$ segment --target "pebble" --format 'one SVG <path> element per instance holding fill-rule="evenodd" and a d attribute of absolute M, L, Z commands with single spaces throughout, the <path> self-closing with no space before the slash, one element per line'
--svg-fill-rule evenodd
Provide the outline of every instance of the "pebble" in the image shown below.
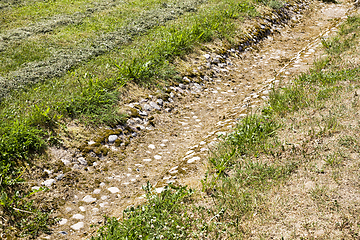
<path fill-rule="evenodd" d="M 209 54 L 205 54 L 204 56 L 207 60 L 210 59 L 211 56 Z"/>
<path fill-rule="evenodd" d="M 155 154 L 154 159 L 159 160 L 162 158 L 160 155 L 156 155 Z"/>
<path fill-rule="evenodd" d="M 83 222 L 79 222 L 75 224 L 70 227 L 74 230 L 79 230 L 84 227 L 84 223 Z"/>
<path fill-rule="evenodd" d="M 59 181 L 62 180 L 65 175 L 64 174 L 60 174 L 56 177 L 54 178 Z"/>
<path fill-rule="evenodd" d="M 47 180 L 43 182 L 42 181 L 42 185 L 47 186 L 45 187 L 49 187 L 55 182 L 57 181 L 54 179 L 49 179 Z"/>
<path fill-rule="evenodd" d="M 69 221 L 67 219 L 63 218 L 58 222 L 59 225 L 63 225 L 67 223 Z"/>
<path fill-rule="evenodd" d="M 81 157 L 77 159 L 80 164 L 86 166 L 87 166 L 87 162 L 85 158 L 83 157 Z"/>
<path fill-rule="evenodd" d="M 84 215 L 80 214 L 76 214 L 72 216 L 72 218 L 77 219 L 79 220 L 84 219 Z"/>
<path fill-rule="evenodd" d="M 84 202 L 88 203 L 92 203 L 96 201 L 97 199 L 92 197 L 91 195 L 88 195 L 84 197 L 83 200 Z"/>
<path fill-rule="evenodd" d="M 148 148 L 153 149 L 155 149 L 155 145 L 151 144 L 148 146 Z"/>
<path fill-rule="evenodd" d="M 109 143 L 114 143 L 118 138 L 118 136 L 116 135 L 110 135 L 108 138 Z"/>
<path fill-rule="evenodd" d="M 192 163 L 198 160 L 200 160 L 200 157 L 194 157 L 190 159 L 186 162 L 188 163 Z"/>
<path fill-rule="evenodd" d="M 179 87 L 182 89 L 186 89 L 186 86 L 183 84 L 179 84 Z"/>
<path fill-rule="evenodd" d="M 159 187 L 161 188 L 157 188 L 154 190 L 158 193 L 160 193 L 164 191 L 166 189 L 163 187 Z"/>
<path fill-rule="evenodd" d="M 145 104 L 143 108 L 147 111 L 151 111 L 153 109 L 152 106 L 148 105 L 150 104 Z"/>
<path fill-rule="evenodd" d="M 143 159 L 143 161 L 148 162 L 152 161 L 152 159 Z"/>
<path fill-rule="evenodd" d="M 163 100 L 161 99 L 157 99 L 157 104 L 161 106 L 163 106 Z"/>
<path fill-rule="evenodd" d="M 100 187 L 104 187 L 105 185 L 106 184 L 102 182 L 101 184 L 100 182 Z"/>
<path fill-rule="evenodd" d="M 81 169 L 79 165 L 78 164 L 74 164 L 72 168 L 75 170 L 77 170 Z"/>
<path fill-rule="evenodd" d="M 108 202 L 103 202 L 105 203 L 101 203 L 99 204 L 101 208 L 104 208 L 107 204 L 108 206 Z"/>
<path fill-rule="evenodd" d="M 96 189 L 92 192 L 95 194 L 99 194 L 101 191 L 101 189 Z"/>
<path fill-rule="evenodd" d="M 148 113 L 144 111 L 139 111 L 139 115 L 142 116 L 148 116 Z"/>
<path fill-rule="evenodd" d="M 109 197 L 107 196 L 103 196 L 102 195 L 101 200 L 105 200 Z"/>
<path fill-rule="evenodd" d="M 119 191 L 120 190 L 116 187 L 111 187 L 107 189 L 109 190 L 109 191 L 114 194 L 114 193 L 118 193 Z"/>
<path fill-rule="evenodd" d="M 71 162 L 70 161 L 65 159 L 61 159 L 61 161 L 62 161 L 64 165 L 69 165 Z"/>
<path fill-rule="evenodd" d="M 151 102 L 149 103 L 151 107 L 159 111 L 161 110 L 160 106 L 156 103 L 155 102 Z"/>
<path fill-rule="evenodd" d="M 79 209 L 83 212 L 87 211 L 86 210 L 84 206 L 80 206 Z"/>
<path fill-rule="evenodd" d="M 30 189 L 35 190 L 39 190 L 41 188 L 38 186 L 34 186 Z"/>

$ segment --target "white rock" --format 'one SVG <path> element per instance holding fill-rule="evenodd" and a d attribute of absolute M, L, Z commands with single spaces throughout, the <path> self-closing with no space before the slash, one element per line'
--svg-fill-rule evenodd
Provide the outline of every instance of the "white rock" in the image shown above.
<path fill-rule="evenodd" d="M 101 199 L 103 200 L 105 200 L 109 197 L 107 196 L 102 196 Z"/>
<path fill-rule="evenodd" d="M 106 184 L 102 182 L 101 184 L 100 182 L 100 187 L 104 187 L 105 185 Z"/>
<path fill-rule="evenodd" d="M 78 157 L 78 162 L 82 165 L 87 166 L 87 162 L 85 158 L 84 157 L 80 157 L 79 159 Z"/>
<path fill-rule="evenodd" d="M 107 204 L 108 206 L 108 202 L 103 202 L 105 203 L 101 203 L 99 204 L 101 208 L 104 208 Z"/>
<path fill-rule="evenodd" d="M 42 181 L 42 185 L 47 186 L 45 187 L 49 187 L 55 182 L 57 181 L 54 179 L 49 179 L 47 180 L 43 182 Z"/>
<path fill-rule="evenodd" d="M 164 187 L 159 187 L 161 188 L 157 188 L 154 190 L 158 193 L 160 193 L 164 191 L 165 190 Z"/>
<path fill-rule="evenodd" d="M 94 212 L 98 212 L 99 210 L 99 208 L 93 208 L 92 211 Z"/>
<path fill-rule="evenodd" d="M 84 206 L 80 206 L 79 208 L 82 212 L 86 211 L 86 208 Z"/>
<path fill-rule="evenodd" d="M 155 145 L 151 144 L 148 146 L 148 148 L 153 149 L 155 149 Z"/>
<path fill-rule="evenodd" d="M 110 135 L 108 138 L 109 143 L 112 143 L 116 141 L 118 137 L 117 135 Z"/>
<path fill-rule="evenodd" d="M 92 197 L 91 195 L 88 195 L 84 197 L 83 200 L 84 202 L 88 203 L 92 203 L 96 201 L 97 199 Z"/>
<path fill-rule="evenodd" d="M 116 187 L 111 187 L 107 189 L 109 190 L 109 191 L 114 194 L 114 193 L 118 193 L 119 191 L 120 190 Z"/>
<path fill-rule="evenodd" d="M 156 155 L 155 154 L 154 159 L 159 160 L 162 158 L 160 155 Z"/>
<path fill-rule="evenodd" d="M 61 161 L 62 161 L 64 165 L 69 165 L 71 162 L 70 161 L 65 159 L 61 159 Z"/>
<path fill-rule="evenodd" d="M 143 159 L 143 161 L 148 162 L 152 161 L 152 159 Z"/>
<path fill-rule="evenodd" d="M 39 190 L 41 188 L 38 186 L 34 186 L 30 189 L 35 190 Z"/>
<path fill-rule="evenodd" d="M 188 163 L 192 163 L 198 160 L 200 160 L 200 157 L 194 157 L 190 159 L 186 162 Z"/>
<path fill-rule="evenodd" d="M 63 218 L 58 222 L 59 225 L 63 225 L 67 223 L 69 221 L 67 219 Z"/>
<path fill-rule="evenodd" d="M 95 194 L 98 194 L 102 191 L 100 189 L 96 189 L 92 192 Z"/>
<path fill-rule="evenodd" d="M 75 224 L 70 227 L 74 230 L 79 230 L 84 227 L 84 223 L 83 222 L 79 222 Z"/>
<path fill-rule="evenodd" d="M 84 217 L 82 214 L 81 214 L 76 214 L 72 216 L 72 218 L 80 220 L 85 218 Z"/>

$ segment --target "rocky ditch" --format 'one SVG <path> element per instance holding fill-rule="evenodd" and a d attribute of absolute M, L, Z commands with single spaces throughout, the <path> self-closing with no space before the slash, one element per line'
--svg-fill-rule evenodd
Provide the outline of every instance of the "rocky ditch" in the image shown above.
<path fill-rule="evenodd" d="M 276 14 L 260 20 L 250 28 L 248 36 L 236 48 L 213 51 L 206 51 L 188 62 L 187 69 L 192 69 L 183 76 L 183 83 L 172 86 L 141 99 L 134 100 L 128 103 L 125 109 L 131 115 L 126 124 L 112 129 L 101 129 L 90 135 L 84 135 L 81 145 L 69 149 L 51 148 L 53 159 L 48 168 L 43 170 L 43 179 L 32 187 L 48 186 L 51 190 L 47 193 L 49 198 L 62 200 L 57 214 L 61 219 L 55 229 L 54 234 L 43 237 L 51 239 L 78 239 L 91 236 L 95 230 L 90 228 L 90 224 L 103 224 L 103 214 L 119 217 L 123 209 L 130 205 L 135 205 L 143 201 L 143 193 L 141 188 L 148 180 L 160 193 L 166 184 L 175 183 L 197 187 L 204 174 L 209 149 L 215 146 L 221 136 L 227 134 L 239 119 L 254 112 L 264 103 L 274 85 L 288 81 L 294 75 L 307 70 L 314 60 L 322 55 L 321 40 L 330 36 L 337 31 L 338 24 L 345 19 L 350 5 L 336 5 L 314 4 L 309 1 L 286 6 L 286 10 L 281 10 Z M 82 130 L 73 125 L 68 127 L 80 135 Z M 309 13 L 305 18 L 301 10 Z"/>

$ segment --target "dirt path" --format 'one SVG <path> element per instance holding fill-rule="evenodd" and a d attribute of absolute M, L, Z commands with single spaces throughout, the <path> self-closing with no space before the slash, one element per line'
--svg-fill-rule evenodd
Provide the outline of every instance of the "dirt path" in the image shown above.
<path fill-rule="evenodd" d="M 174 182 L 199 188 L 206 169 L 208 150 L 218 140 L 217 136 L 228 133 L 238 119 L 257 109 L 267 97 L 273 85 L 288 81 L 293 76 L 308 69 L 314 60 L 321 56 L 321 38 L 326 38 L 336 32 L 338 24 L 345 19 L 352 5 L 348 3 L 334 4 L 317 3 L 309 5 L 311 10 L 303 15 L 293 16 L 291 23 L 284 27 L 277 26 L 279 33 L 273 35 L 253 48 L 241 53 L 236 50 L 231 50 L 227 58 L 207 53 L 193 60 L 192 67 L 207 72 L 208 83 L 204 84 L 192 83 L 173 88 L 173 94 L 181 99 L 170 104 L 172 111 L 155 114 L 155 126 L 142 133 L 125 149 L 124 158 L 98 162 L 86 171 L 78 170 L 88 181 L 87 187 L 80 190 L 68 189 L 66 200 L 58 213 L 63 219 L 54 230 L 54 234 L 46 237 L 50 239 L 81 239 L 89 236 L 95 230 L 89 228 L 91 224 L 102 223 L 104 214 L 120 217 L 127 206 L 143 201 L 141 188 L 148 180 L 160 192 L 165 183 Z M 54 149 L 54 156 L 65 161 L 69 153 Z M 143 126 L 143 120 L 135 117 L 128 124 Z M 120 153 L 120 149 L 110 145 L 109 147 L 115 156 Z M 152 100 L 144 100 L 138 104 L 143 106 Z M 212 69 L 205 69 L 210 65 Z"/>

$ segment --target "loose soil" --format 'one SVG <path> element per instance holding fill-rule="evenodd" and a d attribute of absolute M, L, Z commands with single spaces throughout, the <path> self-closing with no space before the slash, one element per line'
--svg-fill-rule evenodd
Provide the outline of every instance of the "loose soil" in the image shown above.
<path fill-rule="evenodd" d="M 218 136 L 227 134 L 240 118 L 257 110 L 268 97 L 269 91 L 275 86 L 286 83 L 299 73 L 307 71 L 314 61 L 322 56 L 321 40 L 336 34 L 339 25 L 351 12 L 352 4 L 348 2 L 338 4 L 310 3 L 302 15 L 294 15 L 289 23 L 283 26 L 275 26 L 278 32 L 268 37 L 263 41 L 241 53 L 235 49 L 228 51 L 228 57 L 219 57 L 211 51 L 198 52 L 179 64 L 183 67 L 202 71 L 207 77 L 208 81 L 199 80 L 203 85 L 188 84 L 174 89 L 176 102 L 169 104 L 171 112 L 159 112 L 153 115 L 155 127 L 140 132 L 125 149 L 109 145 L 110 155 L 96 160 L 95 166 L 67 172 L 64 179 L 55 183 L 46 194 L 62 201 L 62 205 L 56 213 L 59 218 L 66 219 L 56 226 L 52 235 L 42 237 L 50 239 L 78 239 L 87 238 L 96 232 L 96 228 L 90 228 L 90 224 L 102 224 L 104 214 L 121 218 L 123 210 L 127 207 L 144 201 L 142 187 L 148 181 L 160 192 L 167 183 L 172 182 L 199 189 L 206 170 L 209 151 L 219 140 Z M 64 160 L 74 161 L 83 155 L 74 148 L 64 149 L 52 148 L 51 152 L 54 163 Z M 85 133 L 84 129 L 74 124 L 69 127 L 69 134 L 75 137 L 76 142 L 93 141 L 97 132 Z M 81 230 L 74 230 L 70 227 L 79 222 L 85 223 Z M 96 199 L 90 203 L 83 200 L 88 194 Z M 220 60 L 219 64 L 212 64 L 209 70 L 207 63 L 216 61 Z M 216 45 L 207 45 L 207 49 L 217 49 Z M 75 219 L 76 214 L 81 214 L 84 218 Z M 205 54 L 211 55 L 211 59 L 206 59 Z M 68 142 L 69 147 L 77 144 Z M 66 235 L 60 234 L 65 231 Z"/>

